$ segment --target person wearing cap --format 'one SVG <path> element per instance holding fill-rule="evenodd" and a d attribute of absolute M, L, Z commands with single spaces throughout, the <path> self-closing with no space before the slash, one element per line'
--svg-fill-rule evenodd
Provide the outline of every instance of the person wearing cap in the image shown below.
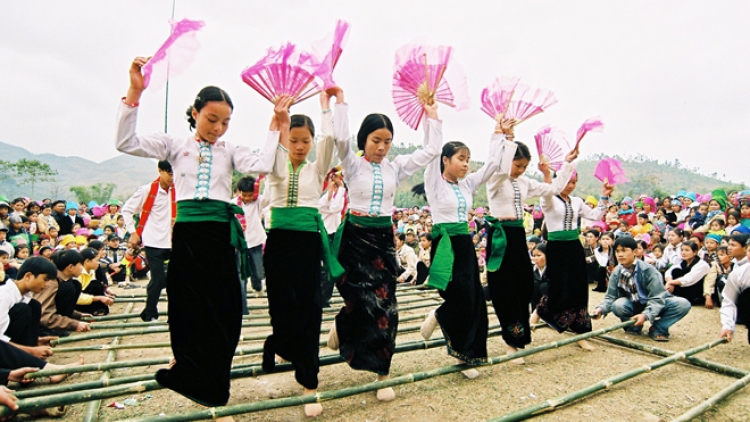
<path fill-rule="evenodd" d="M 101 224 L 105 226 L 108 225 L 116 226 L 117 220 L 121 214 L 119 213 L 121 205 L 120 201 L 112 197 L 107 203 L 107 213 L 101 217 Z"/>
<path fill-rule="evenodd" d="M 618 211 L 618 218 L 621 222 L 623 221 L 627 222 L 629 228 L 637 224 L 637 219 L 633 209 L 633 199 L 630 197 L 624 197 L 620 204 L 620 208 Z"/>
<path fill-rule="evenodd" d="M 107 245 L 105 248 L 105 257 L 103 258 L 108 267 L 108 274 L 110 277 L 111 281 L 117 283 L 125 281 L 127 277 L 126 268 L 123 262 L 128 248 L 120 245 L 120 239 L 117 234 L 113 233 L 108 236 L 107 241 Z"/>
<path fill-rule="evenodd" d="M 175 191 L 173 181 L 173 170 L 171 164 L 167 161 L 159 161 L 157 165 L 159 175 L 154 181 L 141 187 L 127 200 L 122 208 L 122 214 L 129 236 L 129 247 L 139 250 L 142 244 L 145 251 L 151 274 L 147 289 L 147 297 L 146 304 L 140 315 L 143 321 L 157 320 L 159 316 L 158 303 L 162 290 L 166 288 L 166 262 L 170 260 L 171 250 L 172 229 L 176 216 Z M 134 218 L 139 215 L 137 226 Z M 118 279 L 122 276 L 118 274 Z"/>
<path fill-rule="evenodd" d="M 681 203 L 682 201 L 683 208 L 680 220 L 687 220 L 693 203 L 697 202 L 697 195 L 693 192 L 686 192 L 682 198 Z"/>
<path fill-rule="evenodd" d="M 636 321 L 633 326 L 626 327 L 624 331 L 636 334 L 640 333 L 646 320 L 650 323 L 649 336 L 656 341 L 669 341 L 669 328 L 681 319 L 690 311 L 691 305 L 686 299 L 673 296 L 665 290 L 659 272 L 652 266 L 635 258 L 636 241 L 629 237 L 621 237 L 615 241 L 614 247 L 618 265 L 610 276 L 609 284 L 603 302 L 598 305 L 591 314 L 596 320 L 612 312 L 624 322 L 631 319 Z"/>
<path fill-rule="evenodd" d="M 750 265 L 734 266 L 729 274 L 722 292 L 721 311 L 721 329 L 719 333 L 719 337 L 723 337 L 731 342 L 737 324 L 743 324 L 748 326 L 748 343 L 750 343 Z M 743 237 L 747 243 L 742 245 L 745 251 L 750 250 L 747 235 L 732 235 L 732 241 L 735 242 L 741 241 Z M 745 260 L 749 259 L 746 255 Z"/>
<path fill-rule="evenodd" d="M 66 211 L 66 215 L 60 216 L 57 219 L 59 227 L 59 235 L 63 236 L 73 233 L 73 228 L 77 223 L 80 227 L 84 227 L 84 222 L 82 218 L 77 215 L 78 209 L 78 204 L 73 201 L 69 201 L 66 205 L 65 209 Z"/>
<path fill-rule="evenodd" d="M 0 250 L 3 250 L 7 252 L 10 258 L 13 258 L 15 253 L 15 249 L 13 245 L 7 239 L 9 229 L 4 223 L 0 223 Z"/>
<path fill-rule="evenodd" d="M 59 250 L 70 249 L 75 249 L 76 247 L 76 241 L 75 237 L 71 234 L 63 236 L 60 240 L 57 245 L 57 249 Z"/>
<path fill-rule="evenodd" d="M 582 217 L 581 220 L 581 230 L 584 231 L 588 230 L 595 222 L 601 220 L 592 220 Z M 598 200 L 592 196 L 588 196 L 585 201 L 585 205 L 592 209 L 596 208 L 598 204 Z"/>

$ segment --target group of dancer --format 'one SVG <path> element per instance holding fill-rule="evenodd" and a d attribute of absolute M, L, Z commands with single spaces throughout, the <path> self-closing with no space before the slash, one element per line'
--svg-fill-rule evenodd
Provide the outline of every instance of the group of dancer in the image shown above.
<path fill-rule="evenodd" d="M 319 350 L 323 302 L 320 289 L 321 263 L 345 302 L 330 331 L 328 343 L 354 369 L 375 372 L 378 381 L 388 378 L 395 347 L 399 316 L 395 293 L 398 273 L 390 211 L 400 182 L 424 169 L 424 185 L 414 189 L 424 193 L 431 206 L 434 221 L 429 285 L 437 289 L 445 301 L 427 317 L 420 332 L 428 340 L 438 325 L 446 338 L 448 354 L 470 367 L 487 363 L 488 316 L 467 217 L 476 190 L 486 183 L 491 209 L 487 262 L 489 289 L 509 354 L 531 342 L 530 321 L 540 317 L 561 332 L 568 329 L 580 334 L 591 330 L 584 252 L 578 238 L 578 217 L 601 219 L 613 187 L 605 183 L 598 207 L 591 209 L 579 198 L 571 196 L 578 180 L 573 163 L 579 152 L 573 149 L 553 180 L 548 164 L 539 163 L 546 182 L 539 182 L 523 176 L 532 158 L 527 146 L 514 140 L 515 119 L 503 119 L 495 125 L 484 166 L 469 175 L 470 147 L 460 142 L 442 143 L 442 124 L 435 104 L 425 104 L 424 147 L 411 154 L 387 158 L 395 134 L 391 120 L 384 114 L 366 115 L 356 135 L 358 154 L 350 144 L 348 108 L 342 88 L 336 87 L 320 92 L 321 122 L 315 162 L 306 161 L 315 139 L 315 125 L 307 115 L 290 115 L 291 96 L 277 97 L 266 140 L 258 154 L 249 147 L 219 140 L 227 131 L 234 106 L 228 93 L 212 85 L 201 90 L 186 113 L 193 135 L 178 138 L 166 134 L 138 135 L 135 129 L 143 82 L 142 68 L 149 59 L 137 56 L 130 66 L 130 88 L 119 106 L 116 148 L 123 153 L 169 161 L 173 168 L 177 210 L 167 281 L 169 327 L 174 360 L 171 366 L 156 373 L 157 382 L 205 406 L 224 406 L 229 399 L 231 363 L 241 331 L 242 303 L 240 279 L 247 280 L 246 245 L 237 215 L 243 210 L 230 202 L 232 172 L 266 174 L 266 196 L 271 210 L 264 260 L 272 333 L 265 342 L 262 365 L 265 372 L 273 372 L 278 362 L 289 361 L 305 394 L 315 394 L 318 386 Z M 547 271 L 550 289 L 532 316 L 529 309 L 534 280 L 523 227 L 523 205 L 528 198 L 540 196 L 549 232 Z M 318 207 L 322 184 L 337 154 L 348 182 L 349 210 L 330 244 Z M 377 390 L 377 398 L 385 402 L 396 397 L 391 387 Z M 304 406 L 307 416 L 318 416 L 324 409 L 318 403 Z M 463 371 L 469 379 L 480 375 L 474 368 Z"/>

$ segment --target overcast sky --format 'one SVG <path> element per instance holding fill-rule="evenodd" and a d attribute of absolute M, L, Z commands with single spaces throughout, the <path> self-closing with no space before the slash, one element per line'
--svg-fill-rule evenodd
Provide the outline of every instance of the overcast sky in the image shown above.
<path fill-rule="evenodd" d="M 560 103 L 517 127 L 517 139 L 533 145 L 533 134 L 544 124 L 556 124 L 573 138 L 577 127 L 588 117 L 601 115 L 606 124 L 605 133 L 588 135 L 581 153 L 636 154 L 673 161 L 750 184 L 747 160 L 750 154 L 750 1 L 721 1 L 504 1 L 438 0 L 416 1 L 310 1 L 176 0 L 176 18 L 203 20 L 207 26 L 198 34 L 202 46 L 192 67 L 170 82 L 168 117 L 169 133 L 180 136 L 188 134 L 183 112 L 203 85 L 218 85 L 229 92 L 236 107 L 226 139 L 261 146 L 273 107 L 239 79 L 242 68 L 258 60 L 268 47 L 290 41 L 305 47 L 332 31 L 338 17 L 352 23 L 349 39 L 334 76 L 346 91 L 353 132 L 367 113 L 383 112 L 398 120 L 391 98 L 393 54 L 398 47 L 417 38 L 455 46 L 455 57 L 467 74 L 473 107 L 460 113 L 441 106 L 445 140 L 462 140 L 471 146 L 473 158 L 484 161 L 494 122 L 479 110 L 479 93 L 498 75 L 515 75 L 532 85 L 550 88 L 556 93 Z M 135 55 L 152 55 L 169 34 L 172 0 L 102 0 L 37 1 L 3 1 L 0 30 L 1 141 L 41 153 L 79 156 L 99 162 L 115 156 L 114 142 L 116 106 L 128 88 L 128 68 Z M 163 131 L 165 89 L 145 93 L 141 102 L 139 132 Z M 422 135 L 397 122 L 394 142 L 421 143 Z M 318 101 L 310 100 L 292 110 L 317 117 Z"/>

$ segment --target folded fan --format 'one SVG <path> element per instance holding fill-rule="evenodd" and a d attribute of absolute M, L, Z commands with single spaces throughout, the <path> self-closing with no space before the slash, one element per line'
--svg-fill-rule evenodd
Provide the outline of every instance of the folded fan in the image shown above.
<path fill-rule="evenodd" d="M 172 33 L 151 58 L 143 67 L 144 89 L 150 86 L 153 90 L 157 90 L 171 77 L 181 73 L 194 62 L 195 55 L 200 48 L 200 44 L 196 36 L 197 31 L 205 26 L 204 22 L 185 19 L 178 22 L 170 21 L 172 28 Z"/>
<path fill-rule="evenodd" d="M 315 74 L 320 65 L 318 61 L 309 53 L 301 50 L 291 43 L 286 43 L 277 49 L 269 48 L 265 57 L 254 64 L 244 69 L 241 75 L 244 82 L 274 104 L 280 95 L 290 95 L 293 99 L 292 105 L 298 103 L 314 95 L 321 90 Z"/>
<path fill-rule="evenodd" d="M 578 149 L 580 143 L 584 136 L 589 132 L 599 132 L 603 131 L 604 124 L 599 117 L 593 117 L 586 120 L 577 131 L 577 138 L 576 142 L 575 149 Z"/>
<path fill-rule="evenodd" d="M 594 173 L 594 176 L 601 181 L 612 185 L 626 183 L 630 180 L 625 176 L 625 172 L 620 161 L 614 158 L 604 158 L 597 163 Z"/>
<path fill-rule="evenodd" d="M 553 126 L 545 125 L 534 135 L 537 151 L 540 157 L 540 161 L 549 164 L 550 168 L 557 172 L 561 168 L 565 160 L 566 154 L 569 150 L 567 141 L 564 132 Z"/>
<path fill-rule="evenodd" d="M 549 90 L 538 88 L 532 88 L 526 84 L 518 83 L 513 92 L 504 117 L 517 119 L 518 124 L 536 115 L 541 113 L 551 106 L 558 102 L 553 92 Z"/>
<path fill-rule="evenodd" d="M 481 94 L 481 110 L 495 120 L 500 121 L 504 116 L 507 110 L 516 88 L 519 82 L 520 78 L 516 77 L 500 76 L 493 81 L 492 85 L 484 88 Z"/>
<path fill-rule="evenodd" d="M 437 101 L 460 110 L 468 108 L 468 91 L 466 85 L 466 79 L 458 67 L 454 65 L 448 66 L 451 58 L 452 47 L 446 46 L 440 46 L 434 47 L 413 45 L 409 44 L 401 48 L 396 52 L 395 59 L 392 96 L 399 116 L 407 125 L 416 130 L 424 114 L 424 104 L 430 105 Z"/>
<path fill-rule="evenodd" d="M 321 78 L 323 82 L 323 89 L 327 89 L 336 86 L 332 76 L 333 71 L 337 64 L 347 40 L 350 26 L 348 22 L 338 19 L 335 30 L 332 34 L 328 34 L 325 38 L 317 42 L 312 45 L 312 52 L 315 58 L 320 64 L 315 74 Z"/>

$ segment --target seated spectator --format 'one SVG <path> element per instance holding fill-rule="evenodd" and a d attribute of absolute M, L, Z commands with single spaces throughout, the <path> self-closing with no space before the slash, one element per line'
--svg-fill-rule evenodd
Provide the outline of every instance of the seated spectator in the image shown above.
<path fill-rule="evenodd" d="M 10 255 L 4 250 L 0 249 L 0 283 L 6 282 L 12 274 L 15 278 L 16 271 L 10 264 Z"/>
<path fill-rule="evenodd" d="M 542 297 L 548 295 L 549 288 L 548 287 L 548 279 L 546 275 L 546 244 L 540 243 L 534 248 L 532 261 L 534 265 L 533 267 L 534 279 L 534 287 L 531 304 L 531 309 L 535 310 L 539 303 Z"/>
<path fill-rule="evenodd" d="M 33 298 L 33 294 L 40 293 L 45 287 L 49 281 L 57 279 L 57 268 L 49 261 L 40 257 L 34 257 L 25 261 L 18 272 L 18 279 L 8 281 L 0 286 L 0 339 L 40 359 L 45 359 L 53 353 L 50 347 L 50 337 L 39 338 L 39 331 L 41 312 L 41 304 Z"/>
<path fill-rule="evenodd" d="M 417 273 L 416 268 L 418 259 L 413 249 L 405 244 L 406 236 L 404 233 L 395 233 L 396 252 L 397 258 L 401 268 L 401 273 L 397 278 L 397 283 L 416 283 L 416 279 Z"/>
<path fill-rule="evenodd" d="M 108 272 L 110 278 L 114 283 L 124 282 L 127 276 L 126 271 L 126 267 L 123 262 L 126 258 L 127 248 L 120 246 L 120 239 L 117 234 L 110 234 L 107 240 L 107 245 L 105 248 L 105 261 L 109 267 Z"/>
<path fill-rule="evenodd" d="M 422 233 L 420 236 L 420 247 L 418 255 L 418 261 L 416 266 L 417 272 L 416 284 L 421 285 L 425 283 L 429 276 L 429 269 L 431 261 L 430 257 L 432 242 L 432 235 L 429 233 Z"/>
<path fill-rule="evenodd" d="M 106 294 L 106 279 L 103 281 L 96 279 L 96 271 L 100 265 L 100 252 L 93 248 L 85 248 L 81 253 L 83 260 L 83 271 L 79 278 L 81 285 L 82 291 L 76 303 L 75 309 L 80 312 L 87 313 L 97 316 L 109 314 L 109 308 L 114 302 L 112 298 Z"/>
<path fill-rule="evenodd" d="M 727 247 L 719 246 L 716 251 L 717 257 L 712 263 L 709 272 L 704 280 L 704 287 L 705 307 L 712 310 L 714 306 L 721 306 L 723 289 L 726 283 L 726 280 L 733 267 Z"/>
<path fill-rule="evenodd" d="M 83 258 L 77 250 L 62 250 L 55 253 L 52 258 L 58 270 L 57 278 L 49 282 L 41 292 L 34 295 L 34 299 L 41 303 L 41 335 L 51 335 L 66 336 L 71 331 L 85 332 L 90 330 L 89 324 L 80 320 L 86 315 L 75 310 L 75 304 L 81 292 L 81 284 L 77 279 L 83 270 Z"/>
<path fill-rule="evenodd" d="M 704 299 L 703 293 L 704 289 L 704 279 L 710 269 L 709 265 L 703 260 L 698 257 L 698 245 L 692 241 L 682 243 L 681 250 L 682 259 L 680 263 L 669 268 L 665 274 L 665 289 L 676 296 L 686 298 L 692 305 L 704 305 Z"/>
<path fill-rule="evenodd" d="M 610 281 L 604 300 L 594 310 L 592 314 L 595 319 L 605 316 L 611 311 L 622 321 L 633 319 L 637 322 L 624 330 L 634 333 L 640 333 L 644 324 L 648 320 L 650 324 L 649 335 L 654 341 L 669 341 L 669 327 L 685 316 L 690 310 L 691 305 L 686 299 L 673 296 L 666 291 L 659 275 L 654 267 L 635 259 L 636 240 L 628 237 L 621 237 L 615 241 L 614 247 L 616 256 L 619 264 L 613 272 Z"/>

